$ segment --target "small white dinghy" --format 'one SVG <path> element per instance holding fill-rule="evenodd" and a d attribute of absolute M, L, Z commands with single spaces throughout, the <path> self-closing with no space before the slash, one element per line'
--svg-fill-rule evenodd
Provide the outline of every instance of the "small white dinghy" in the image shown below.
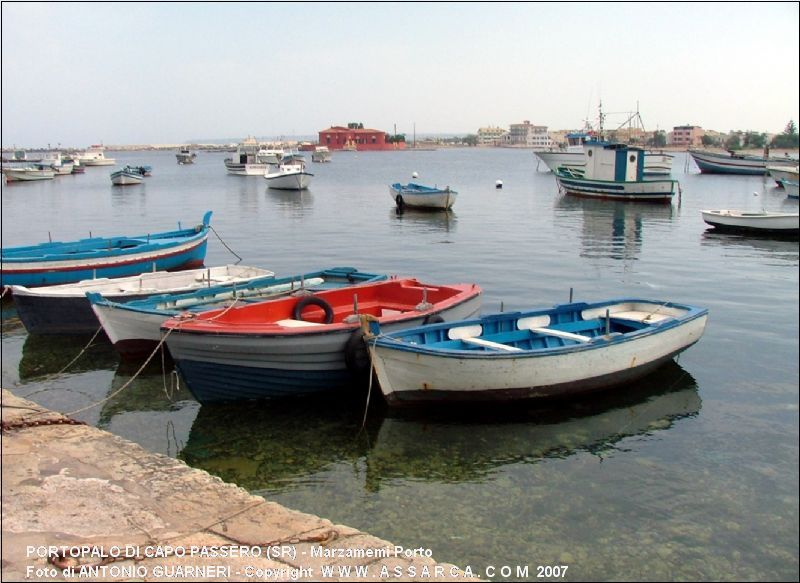
<path fill-rule="evenodd" d="M 800 231 L 800 213 L 789 213 L 761 211 L 747 211 L 731 209 L 722 209 L 720 210 L 701 210 L 703 220 L 717 229 L 725 231 L 738 231 L 743 232 L 797 235 Z"/>
<path fill-rule="evenodd" d="M 157 271 L 121 278 L 98 278 L 66 284 L 41 287 L 34 289 L 19 285 L 10 286 L 19 317 L 28 332 L 38 334 L 91 334 L 101 326 L 86 296 L 87 292 L 101 293 L 104 298 L 117 302 L 125 302 L 144 298 L 157 294 L 186 292 L 224 284 L 245 284 L 257 278 L 274 277 L 273 271 L 254 267 L 235 265 L 225 265 L 213 267 L 170 272 Z"/>

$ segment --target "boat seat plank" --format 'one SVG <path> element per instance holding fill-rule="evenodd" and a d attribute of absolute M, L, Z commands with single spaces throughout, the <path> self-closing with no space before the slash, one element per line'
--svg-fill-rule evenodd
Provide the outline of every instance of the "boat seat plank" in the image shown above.
<path fill-rule="evenodd" d="M 322 324 L 312 322 L 308 322 L 300 320 L 290 319 L 286 319 L 275 322 L 284 327 L 292 328 L 320 326 Z"/>
<path fill-rule="evenodd" d="M 544 335 L 548 335 L 584 343 L 590 342 L 592 339 L 591 337 L 558 330 L 549 328 L 538 327 L 530 328 L 530 331 Z"/>
<path fill-rule="evenodd" d="M 660 322 L 672 318 L 672 316 L 664 314 L 656 314 L 651 312 L 637 311 L 625 311 L 623 312 L 615 312 L 610 315 L 611 318 L 616 318 L 635 321 L 639 322 L 650 323 Z"/>
<path fill-rule="evenodd" d="M 474 337 L 463 337 L 460 341 L 467 343 L 484 347 L 509 352 L 517 352 L 522 351 L 522 349 L 512 346 Z"/>

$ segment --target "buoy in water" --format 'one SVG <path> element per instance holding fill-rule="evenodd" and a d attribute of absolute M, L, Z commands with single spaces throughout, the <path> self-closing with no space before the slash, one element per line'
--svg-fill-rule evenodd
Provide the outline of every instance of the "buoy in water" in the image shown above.
<path fill-rule="evenodd" d="M 412 174 L 412 178 L 418 178 L 418 174 L 415 170 Z"/>
<path fill-rule="evenodd" d="M 496 189 L 502 189 L 503 187 L 503 181 L 498 179 L 495 184 Z"/>

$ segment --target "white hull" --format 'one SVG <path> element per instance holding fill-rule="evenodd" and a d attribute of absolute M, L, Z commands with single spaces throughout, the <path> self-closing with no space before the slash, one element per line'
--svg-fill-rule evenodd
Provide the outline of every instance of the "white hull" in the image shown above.
<path fill-rule="evenodd" d="M 264 177 L 267 181 L 268 187 L 273 189 L 294 190 L 302 190 L 307 188 L 310 184 L 313 175 L 305 172 L 291 172 L 289 173 L 279 173 L 265 174 Z"/>
<path fill-rule="evenodd" d="M 550 170 L 554 172 L 561 166 L 579 169 L 585 167 L 585 161 L 583 152 L 535 152 L 535 154 Z M 668 154 L 649 153 L 645 153 L 644 162 L 644 173 L 650 175 L 670 175 L 672 170 L 673 156 Z"/>
<path fill-rule="evenodd" d="M 595 384 L 596 379 L 609 379 L 631 380 L 643 375 L 700 339 L 706 326 L 707 316 L 702 316 L 670 330 L 648 335 L 637 340 L 611 344 L 601 349 L 589 349 L 559 354 L 500 358 L 491 355 L 467 358 L 456 356 L 448 357 L 394 349 L 383 346 L 369 344 L 381 390 L 390 402 L 404 401 L 404 393 L 410 397 L 406 400 L 419 400 L 410 396 L 434 389 L 445 400 L 448 393 L 468 399 L 470 393 L 485 399 L 526 398 L 545 397 L 601 388 L 602 384 Z"/>
<path fill-rule="evenodd" d="M 122 186 L 127 185 L 132 185 L 139 184 L 143 182 L 143 176 L 131 174 L 123 173 L 121 174 L 112 175 L 111 180 L 114 185 L 118 185 Z"/>
<path fill-rule="evenodd" d="M 118 303 L 117 305 L 93 304 L 92 307 L 105 332 L 111 341 L 120 352 L 130 352 L 133 347 L 144 345 L 149 346 L 160 341 L 161 337 L 160 325 L 172 315 L 165 314 L 166 310 L 188 309 L 201 304 L 189 298 L 176 305 L 174 299 L 163 302 L 164 308 L 147 311 L 136 307 L 132 308 L 124 303 Z M 249 296 L 261 299 L 269 299 L 271 295 L 276 297 L 296 290 L 297 286 L 293 283 L 264 287 L 257 290 L 257 295 Z M 234 289 L 214 295 L 215 302 L 220 303 L 235 297 L 241 297 L 241 293 Z M 306 280 L 305 286 L 310 289 L 325 282 L 322 278 Z M 209 300 L 207 304 L 215 303 Z"/>
<path fill-rule="evenodd" d="M 446 210 L 451 208 L 455 203 L 457 196 L 457 191 L 446 190 L 440 193 L 418 194 L 406 191 L 399 193 L 393 188 L 389 187 L 390 195 L 397 204 L 397 195 L 402 195 L 402 206 L 409 208 L 431 209 Z"/>
<path fill-rule="evenodd" d="M 55 170 L 37 170 L 19 169 L 19 170 L 8 168 L 3 170 L 4 173 L 8 181 L 32 181 L 53 179 L 55 175 Z"/>
<path fill-rule="evenodd" d="M 241 176 L 263 176 L 270 166 L 267 164 L 254 163 L 250 164 L 242 164 L 232 163 L 226 160 L 225 165 L 228 173 Z"/>
<path fill-rule="evenodd" d="M 795 233 L 800 232 L 800 214 L 794 213 L 749 212 L 738 210 L 701 210 L 703 221 L 715 227 L 732 230 Z"/>
<path fill-rule="evenodd" d="M 800 173 L 797 167 L 784 167 L 768 166 L 767 169 L 768 173 L 776 182 L 779 186 L 783 186 L 782 181 L 792 181 L 796 183 L 800 177 Z"/>

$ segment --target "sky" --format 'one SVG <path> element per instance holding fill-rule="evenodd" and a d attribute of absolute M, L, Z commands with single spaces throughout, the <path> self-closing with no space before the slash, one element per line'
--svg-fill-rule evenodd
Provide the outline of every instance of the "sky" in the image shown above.
<path fill-rule="evenodd" d="M 316 135 L 322 129 L 355 121 L 387 132 L 466 135 L 486 126 L 506 127 L 525 120 L 554 129 L 577 129 L 596 118 L 600 100 L 607 117 L 605 128 L 614 129 L 638 108 L 647 131 L 687 124 L 724 132 L 735 130 L 779 133 L 799 115 L 798 3 L 602 3 L 60 3 L 2 2 L 2 147 L 87 146 L 91 144 L 174 144 L 199 139 Z"/>

